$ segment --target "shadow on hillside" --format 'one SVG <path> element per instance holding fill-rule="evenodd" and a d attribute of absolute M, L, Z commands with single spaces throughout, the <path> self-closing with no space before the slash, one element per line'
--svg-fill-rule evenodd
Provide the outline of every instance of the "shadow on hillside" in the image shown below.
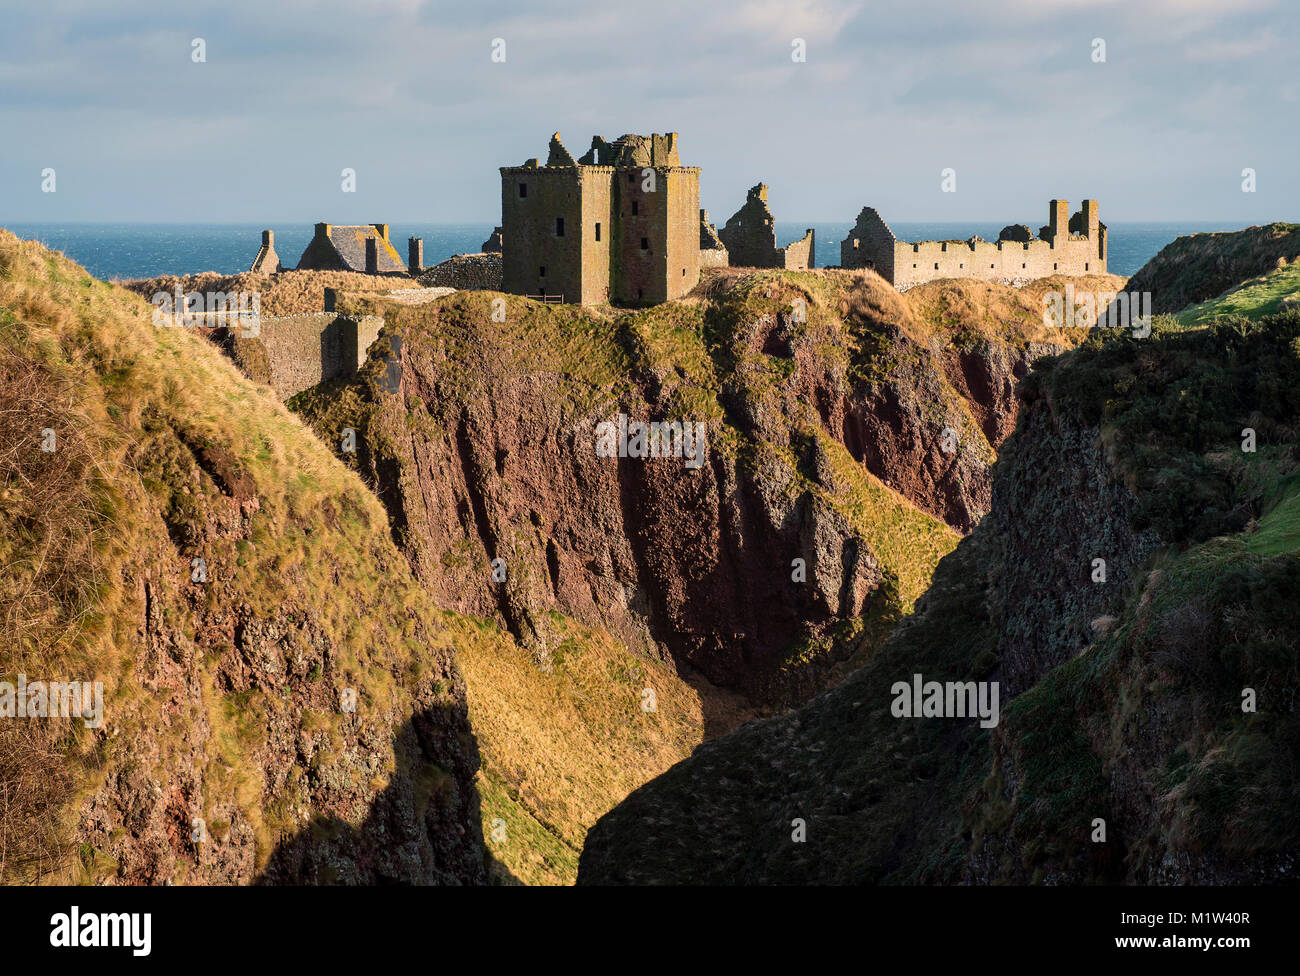
<path fill-rule="evenodd" d="M 486 849 L 481 827 L 480 798 L 473 778 L 480 764 L 476 741 L 461 709 L 430 707 L 404 724 L 392 741 L 397 766 L 388 778 L 388 786 L 375 797 L 359 827 L 337 817 L 315 816 L 308 825 L 276 846 L 256 885 L 409 885 L 522 884 Z"/>

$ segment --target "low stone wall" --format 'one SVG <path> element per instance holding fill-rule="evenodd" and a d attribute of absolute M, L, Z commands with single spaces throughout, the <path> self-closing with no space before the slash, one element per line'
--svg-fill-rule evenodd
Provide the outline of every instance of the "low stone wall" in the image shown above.
<path fill-rule="evenodd" d="M 502 290 L 502 253 L 481 253 L 457 255 L 423 272 L 418 279 L 425 287 L 447 287 L 463 290 Z"/>
<path fill-rule="evenodd" d="M 700 249 L 700 268 L 729 267 L 729 257 L 728 252 L 725 247 Z"/>
<path fill-rule="evenodd" d="M 325 380 L 355 374 L 366 358 L 366 352 L 378 337 L 384 323 L 382 316 L 341 316 L 331 311 L 278 317 L 261 316 L 256 336 L 248 328 L 203 329 L 252 380 L 270 384 L 282 401 Z"/>

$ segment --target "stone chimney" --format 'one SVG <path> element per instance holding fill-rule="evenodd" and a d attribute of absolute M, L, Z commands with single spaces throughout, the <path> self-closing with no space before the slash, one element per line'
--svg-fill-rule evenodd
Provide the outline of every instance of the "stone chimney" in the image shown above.
<path fill-rule="evenodd" d="M 274 231 L 269 229 L 262 231 L 262 244 L 250 270 L 254 273 L 273 274 L 282 270 L 280 261 L 274 247 Z"/>
<path fill-rule="evenodd" d="M 378 240 L 374 237 L 367 237 L 365 241 L 365 268 L 367 274 L 378 274 Z"/>
<path fill-rule="evenodd" d="M 409 272 L 412 277 L 418 276 L 422 272 L 424 264 L 423 259 L 423 242 L 422 238 L 414 237 L 408 238 L 408 268 Z"/>
<path fill-rule="evenodd" d="M 1054 239 L 1059 236 L 1063 239 L 1068 238 L 1069 211 L 1068 201 L 1055 199 L 1049 202 L 1049 211 L 1048 236 Z"/>

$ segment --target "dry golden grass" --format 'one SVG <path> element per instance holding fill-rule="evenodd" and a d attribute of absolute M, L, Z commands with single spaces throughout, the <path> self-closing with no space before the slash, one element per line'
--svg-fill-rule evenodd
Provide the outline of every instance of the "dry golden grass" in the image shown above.
<path fill-rule="evenodd" d="M 181 276 L 162 276 L 154 278 L 117 282 L 148 300 L 158 292 L 174 293 L 178 286 L 185 292 L 259 293 L 260 313 L 269 316 L 310 313 L 324 311 L 324 290 L 328 288 L 357 292 L 374 292 L 419 286 L 405 274 L 369 275 L 355 272 L 292 270 L 273 275 L 261 275 L 247 272 L 236 275 L 223 275 L 213 272 Z"/>
<path fill-rule="evenodd" d="M 214 540 L 211 564 L 230 583 L 222 598 L 273 615 L 285 604 L 315 607 L 340 673 L 368 702 L 391 703 L 399 714 L 427 657 L 447 646 L 459 655 L 485 766 L 478 777 L 486 836 L 498 816 L 508 823 L 508 845 L 491 849 L 515 877 L 529 883 L 572 883 L 585 829 L 632 790 L 686 755 L 703 734 L 699 697 L 670 668 L 636 657 L 607 637 L 557 617 L 549 675 L 495 626 L 435 609 L 389 538 L 387 515 L 379 502 L 281 402 L 245 379 L 207 340 L 186 330 L 152 326 L 150 307 L 138 295 L 100 282 L 41 247 L 0 231 L 0 498 L 0 671 L 104 681 L 105 710 L 121 742 L 147 742 L 157 756 L 148 775 L 164 782 L 172 762 L 204 764 L 208 793 L 228 797 L 256 832 L 261 858 L 296 822 L 278 796 L 268 796 L 260 755 L 266 744 L 266 715 L 281 703 L 252 700 L 233 707 L 213 678 L 219 655 L 198 658 L 198 700 L 171 700 L 166 689 L 145 689 L 134 671 L 143 609 L 132 582 L 148 569 L 165 585 L 178 568 L 147 563 L 171 544 L 160 534 L 159 512 L 193 485 L 171 482 L 193 470 L 179 441 L 216 444 L 237 462 L 260 502 L 248 541 Z M 0 875 L 5 881 L 89 880 L 70 857 L 76 841 L 77 810 L 126 763 L 138 761 L 133 750 L 101 750 L 91 731 L 76 722 L 0 737 Z M 58 431 L 60 451 L 50 457 L 36 449 L 44 426 Z M 188 728 L 212 728 L 199 756 L 189 755 Z M 658 694 L 657 712 L 642 712 L 639 693 L 648 684 Z M 187 607 L 169 604 L 186 628 Z M 313 713 L 303 713 L 303 728 L 321 724 Z"/>
<path fill-rule="evenodd" d="M 483 758 L 480 786 L 484 834 L 491 854 L 517 877 L 529 883 L 570 884 L 576 879 L 577 860 L 588 828 L 635 789 L 689 755 L 703 737 L 704 721 L 699 695 L 667 665 L 635 656 L 609 637 L 553 613 L 551 620 L 559 637 L 550 651 L 549 671 L 492 624 L 457 641 L 458 659 L 469 689 L 470 714 Z M 644 711 L 642 703 L 646 688 L 654 690 L 655 710 Z M 505 841 L 493 840 L 496 820 L 504 821 Z"/>
<path fill-rule="evenodd" d="M 1114 275 L 1056 276 L 1035 280 L 1019 288 L 971 279 L 946 279 L 915 286 L 899 296 L 911 312 L 907 320 L 915 340 L 924 341 L 937 337 L 944 339 L 978 339 L 1005 343 L 1040 342 L 1077 346 L 1088 332 L 1081 328 L 1051 328 L 1044 324 L 1044 295 L 1050 291 L 1063 292 L 1067 285 L 1072 285 L 1075 292 L 1113 293 L 1122 289 L 1127 279 Z"/>

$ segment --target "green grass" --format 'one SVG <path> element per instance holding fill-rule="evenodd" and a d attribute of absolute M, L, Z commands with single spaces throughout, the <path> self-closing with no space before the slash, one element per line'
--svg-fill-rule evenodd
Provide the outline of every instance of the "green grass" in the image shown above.
<path fill-rule="evenodd" d="M 1300 491 L 1281 501 L 1259 520 L 1257 530 L 1245 537 L 1245 544 L 1251 552 L 1264 556 L 1278 556 L 1286 554 L 1300 553 Z"/>
<path fill-rule="evenodd" d="M 1300 293 L 1300 261 L 1243 282 L 1222 295 L 1179 311 L 1174 317 L 1181 326 L 1198 326 L 1207 324 L 1216 318 L 1234 316 L 1255 319 L 1280 311 L 1284 299 Z"/>

